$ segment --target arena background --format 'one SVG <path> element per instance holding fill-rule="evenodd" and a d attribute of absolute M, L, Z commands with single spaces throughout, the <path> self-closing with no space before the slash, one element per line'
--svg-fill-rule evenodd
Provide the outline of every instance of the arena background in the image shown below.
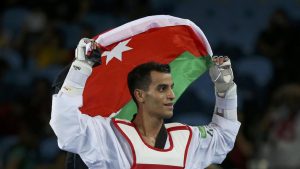
<path fill-rule="evenodd" d="M 234 69 L 235 80 L 238 86 L 239 108 L 239 118 L 242 124 L 234 149 L 227 157 L 223 164 L 210 166 L 210 168 L 242 168 L 256 169 L 300 167 L 300 159 L 299 155 L 300 139 L 299 107 L 300 99 L 299 73 L 300 53 L 300 0 L 212 0 L 208 1 L 200 0 L 77 0 L 70 1 L 50 0 L 1 0 L 0 5 L 0 168 L 7 169 L 15 168 L 22 169 L 55 169 L 64 168 L 65 152 L 58 150 L 56 138 L 49 125 L 51 106 L 51 83 L 59 71 L 73 60 L 75 46 L 82 37 L 92 37 L 97 34 L 135 19 L 150 15 L 166 14 L 189 19 L 196 23 L 204 32 L 210 44 L 215 55 L 230 55 Z M 194 125 L 207 124 L 210 120 L 214 106 L 214 98 L 213 87 L 208 75 L 208 74 L 195 81 L 175 106 L 175 115 L 172 121 L 178 121 Z"/>

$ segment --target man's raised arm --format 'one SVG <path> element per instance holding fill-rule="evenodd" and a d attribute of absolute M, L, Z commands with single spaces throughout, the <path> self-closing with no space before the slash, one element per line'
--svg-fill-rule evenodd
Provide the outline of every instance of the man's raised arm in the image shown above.
<path fill-rule="evenodd" d="M 96 43 L 92 40 L 83 37 L 80 41 L 75 51 L 75 59 L 71 65 L 71 66 L 63 84 L 58 94 L 53 94 L 51 118 L 50 124 L 55 133 L 58 138 L 58 144 L 60 148 L 68 150 L 75 152 L 76 150 L 72 148 L 71 149 L 64 147 L 72 140 L 73 140 L 81 134 L 86 127 L 87 123 L 83 122 L 84 120 L 89 118 L 88 116 L 81 113 L 79 109 L 82 105 L 82 95 L 86 81 L 91 74 L 93 65 L 100 60 L 100 53 L 97 49 Z M 73 148 L 76 148 L 75 144 Z"/>
<path fill-rule="evenodd" d="M 192 160 L 187 162 L 193 165 L 197 165 L 202 167 L 199 168 L 205 168 L 209 165 L 213 163 L 221 163 L 225 158 L 228 152 L 232 150 L 240 125 L 237 119 L 237 100 L 236 85 L 233 81 L 233 74 L 230 61 L 228 57 L 212 57 L 213 64 L 209 71 L 211 78 L 214 83 L 215 87 L 216 102 L 215 109 L 211 123 L 209 125 L 194 127 L 192 128 L 194 136 L 192 142 L 195 144 L 191 144 L 190 152 L 189 156 L 196 157 Z"/>

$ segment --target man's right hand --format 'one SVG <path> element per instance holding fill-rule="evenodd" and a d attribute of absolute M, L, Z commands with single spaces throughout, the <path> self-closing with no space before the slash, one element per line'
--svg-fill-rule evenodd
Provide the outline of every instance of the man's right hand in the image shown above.
<path fill-rule="evenodd" d="M 91 66 L 94 66 L 96 63 L 97 65 L 101 64 L 101 55 L 99 46 L 93 39 L 83 38 L 82 38 L 79 42 L 75 51 L 75 56 L 76 60 L 81 61 L 87 63 Z"/>
<path fill-rule="evenodd" d="M 85 85 L 86 81 L 91 74 L 92 72 L 92 67 L 96 65 L 97 64 L 101 64 L 101 56 L 100 51 L 98 45 L 94 40 L 86 38 L 82 38 L 84 39 L 81 39 L 75 51 L 75 59 L 72 64 L 67 75 L 67 76 L 61 89 L 62 92 L 72 96 L 76 95 L 80 95 L 83 93 L 83 89 Z"/>

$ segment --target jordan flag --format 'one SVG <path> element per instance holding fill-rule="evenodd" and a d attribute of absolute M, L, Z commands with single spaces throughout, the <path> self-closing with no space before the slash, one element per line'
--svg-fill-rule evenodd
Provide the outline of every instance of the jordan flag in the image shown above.
<path fill-rule="evenodd" d="M 92 74 L 87 81 L 83 96 L 83 105 L 81 111 L 86 114 L 93 116 L 100 115 L 104 117 L 113 116 L 130 120 L 137 111 L 136 107 L 130 95 L 127 85 L 127 74 L 136 66 L 146 62 L 153 61 L 166 64 L 170 64 L 171 68 L 171 72 L 175 86 L 174 91 L 177 100 L 187 87 L 207 70 L 210 64 L 212 53 L 211 48 L 205 36 L 199 27 L 189 20 L 166 15 L 158 15 L 156 16 L 151 16 L 139 19 L 125 24 L 95 37 L 96 42 L 100 44 L 102 52 L 102 65 L 95 67 Z"/>

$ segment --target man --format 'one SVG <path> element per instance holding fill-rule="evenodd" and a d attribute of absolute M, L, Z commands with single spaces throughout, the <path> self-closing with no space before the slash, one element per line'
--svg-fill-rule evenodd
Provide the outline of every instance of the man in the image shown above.
<path fill-rule="evenodd" d="M 240 124 L 237 120 L 237 107 L 236 86 L 233 81 L 233 76 L 230 61 L 227 57 L 213 57 L 214 64 L 210 69 L 210 74 L 215 84 L 216 92 L 216 103 L 215 112 L 211 123 L 207 126 L 193 127 L 178 123 L 164 124 L 164 119 L 172 118 L 174 100 L 175 96 L 172 89 L 174 85 L 170 71 L 170 66 L 151 62 L 140 65 L 133 69 L 128 75 L 128 87 L 133 99 L 137 105 L 138 111 L 136 115 L 132 121 L 110 118 L 104 118 L 100 116 L 91 117 L 80 112 L 79 107 L 82 106 L 82 95 L 86 81 L 92 72 L 92 67 L 95 63 L 95 59 L 90 57 L 91 51 L 96 50 L 97 44 L 93 41 L 85 38 L 80 41 L 76 50 L 75 60 L 72 64 L 65 81 L 59 93 L 53 96 L 52 114 L 50 124 L 58 138 L 58 144 L 61 149 L 79 154 L 82 159 L 89 168 L 126 169 L 132 168 L 136 169 L 145 168 L 165 169 L 194 168 L 204 168 L 213 163 L 221 163 L 233 146 Z"/>

